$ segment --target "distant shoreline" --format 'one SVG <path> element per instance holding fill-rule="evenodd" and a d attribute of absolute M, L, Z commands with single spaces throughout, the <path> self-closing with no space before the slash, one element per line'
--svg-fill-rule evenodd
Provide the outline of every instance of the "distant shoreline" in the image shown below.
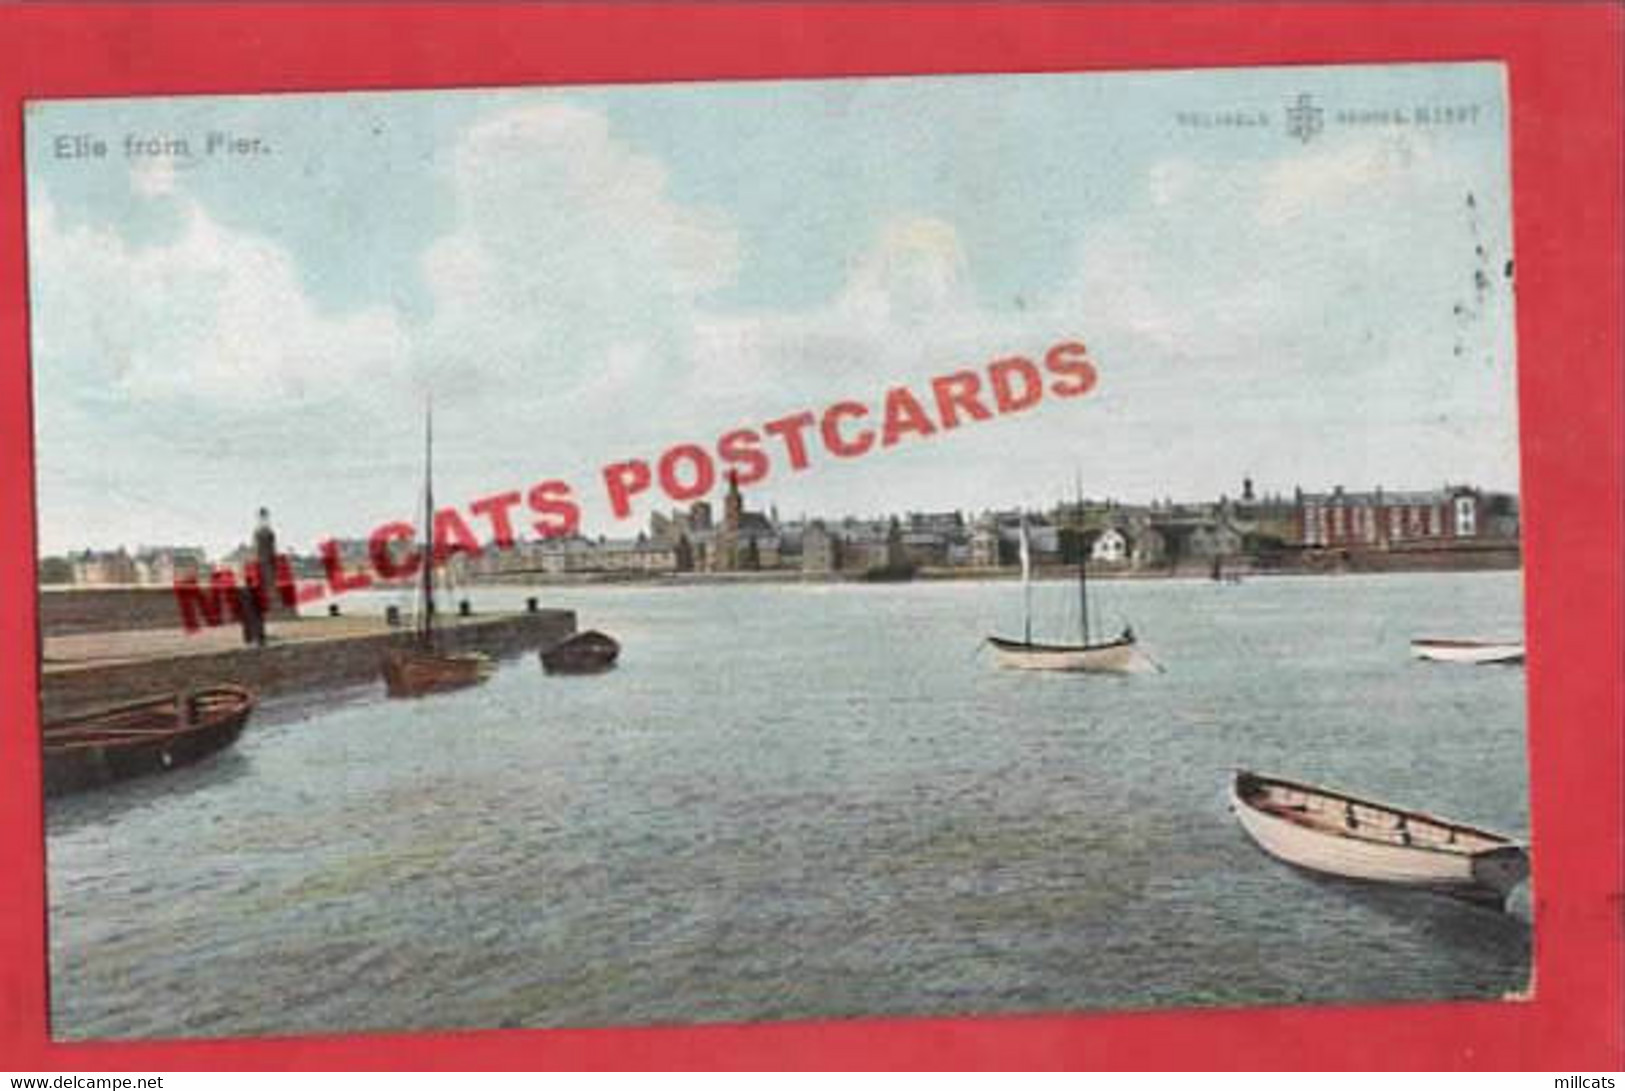
<path fill-rule="evenodd" d="M 455 583 L 464 588 L 522 587 L 681 587 L 768 584 L 889 584 L 915 582 L 1017 581 L 1020 577 L 1019 567 L 1011 565 L 987 568 L 922 567 L 910 577 L 868 578 L 863 571 L 811 572 L 784 569 L 728 572 L 582 572 L 565 574 L 530 571 L 460 577 Z M 1437 572 L 1509 571 L 1522 569 L 1521 548 L 1513 546 L 1470 549 L 1426 550 L 1317 555 L 1311 558 L 1292 556 L 1288 563 L 1260 567 L 1246 561 L 1229 561 L 1222 570 L 1227 583 L 1272 577 L 1399 574 Z M 1211 561 L 1192 561 L 1169 568 L 1129 569 L 1089 568 L 1088 579 L 1105 581 L 1213 581 Z M 171 586 L 151 584 L 41 584 L 38 591 L 43 595 L 142 592 L 155 596 L 173 594 Z M 1045 564 L 1034 569 L 1034 580 L 1048 582 L 1076 579 L 1074 566 Z M 373 591 L 409 591 L 416 583 L 374 581 Z"/>
<path fill-rule="evenodd" d="M 781 571 L 707 573 L 693 572 L 664 574 L 588 572 L 564 575 L 533 572 L 473 578 L 461 582 L 465 588 L 536 587 L 652 587 L 671 588 L 797 584 L 894 585 L 903 583 L 1018 582 L 1020 570 L 1011 566 L 985 569 L 924 568 L 908 579 L 870 580 L 860 572 L 816 573 Z M 1355 575 L 1398 575 L 1419 573 L 1517 571 L 1522 567 L 1515 550 L 1510 557 L 1474 555 L 1450 558 L 1451 563 L 1381 565 L 1356 562 L 1340 565 L 1239 569 L 1226 572 L 1224 580 L 1214 581 L 1209 566 L 1187 566 L 1174 569 L 1130 570 L 1088 570 L 1089 580 L 1144 582 L 1245 582 L 1259 578 Z M 1078 572 L 1072 566 L 1042 566 L 1032 576 L 1038 583 L 1075 580 Z"/>

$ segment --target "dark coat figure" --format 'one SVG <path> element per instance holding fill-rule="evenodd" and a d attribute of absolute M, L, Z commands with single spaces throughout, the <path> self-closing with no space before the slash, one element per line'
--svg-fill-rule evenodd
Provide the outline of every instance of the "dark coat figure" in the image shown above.
<path fill-rule="evenodd" d="M 260 602 L 259 594 L 252 588 L 238 588 L 237 594 L 244 644 L 263 647 L 266 643 L 266 631 L 264 614 Z"/>
<path fill-rule="evenodd" d="M 255 562 L 264 595 L 260 602 L 260 614 L 265 615 L 276 613 L 279 608 L 278 598 L 285 596 L 282 601 L 291 601 L 291 589 L 284 586 L 283 577 L 285 566 L 279 565 L 276 547 L 276 535 L 270 524 L 268 508 L 261 507 L 258 512 L 257 524 L 254 534 Z"/>

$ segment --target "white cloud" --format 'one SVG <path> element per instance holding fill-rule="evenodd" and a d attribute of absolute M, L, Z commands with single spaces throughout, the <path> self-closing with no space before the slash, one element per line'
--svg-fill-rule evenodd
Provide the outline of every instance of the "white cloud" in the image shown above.
<path fill-rule="evenodd" d="M 1163 160 L 1155 164 L 1149 173 L 1148 185 L 1151 202 L 1158 207 L 1174 206 L 1193 195 L 1193 188 L 1201 179 L 1201 173 L 1189 160 L 1176 158 Z"/>
<path fill-rule="evenodd" d="M 426 254 L 423 265 L 435 312 L 421 339 L 419 357 L 425 377 L 443 376 L 447 385 L 494 380 L 510 404 L 547 403 L 555 412 L 562 401 L 603 395 L 614 387 L 599 374 L 606 361 L 640 355 L 654 364 L 637 383 L 661 382 L 661 372 L 686 365 L 695 306 L 702 294 L 731 280 L 737 267 L 737 239 L 720 214 L 680 203 L 668 191 L 665 168 L 615 137 L 602 114 L 574 106 L 546 103 L 509 108 L 475 125 L 459 142 L 447 165 L 456 223 Z"/>
<path fill-rule="evenodd" d="M 570 477 L 591 508 L 597 466 L 845 398 L 875 399 L 885 388 L 1078 337 L 1090 344 L 1103 371 L 1099 393 L 1065 410 L 1050 406 L 1017 424 L 983 424 L 865 460 L 770 482 L 766 494 L 823 510 L 995 497 L 1004 483 L 1067 478 L 1072 457 L 1092 458 L 1090 486 L 1136 495 L 1205 473 L 1241 473 L 1250 450 L 1278 475 L 1368 464 L 1374 478 L 1405 484 L 1442 444 L 1414 429 L 1378 460 L 1357 446 L 1386 431 L 1372 424 L 1436 402 L 1469 466 L 1506 463 L 1506 431 L 1480 428 L 1487 392 L 1510 399 L 1510 374 L 1488 387 L 1432 366 L 1443 322 L 1406 326 L 1430 306 L 1446 316 L 1471 254 L 1423 251 L 1416 238 L 1447 239 L 1472 172 L 1430 149 L 1365 138 L 1248 166 L 1171 158 L 1148 171 L 1130 208 L 1106 220 L 1079 209 L 1088 232 L 1078 253 L 1048 256 L 1072 271 L 1059 288 L 1016 309 L 981 306 L 960 226 L 940 216 L 896 209 L 849 262 L 845 283 L 819 303 L 797 310 L 730 312 L 710 295 L 739 276 L 741 243 L 728 220 L 675 195 L 662 165 L 618 136 L 600 113 L 547 101 L 503 110 L 470 127 L 441 160 L 452 222 L 420 261 L 432 312 L 413 324 L 388 305 L 328 314 L 309 298 L 293 255 L 274 241 L 218 223 L 164 170 L 132 178 L 136 192 L 177 208 L 180 228 L 162 243 L 137 246 L 110 228 L 62 222 L 47 199 L 30 210 L 41 359 L 79 361 L 90 380 L 150 401 L 207 398 L 222 406 L 327 404 L 358 440 L 324 438 L 284 458 L 324 461 L 324 495 L 338 495 L 334 451 L 347 451 L 362 481 L 340 513 L 354 520 L 385 450 L 412 429 L 420 392 L 435 391 L 445 496 L 460 496 L 539 473 Z M 1223 445 L 1220 459 L 1177 453 L 1175 441 Z M 1356 410 L 1323 428 L 1321 406 Z M 354 416 L 400 426 L 365 432 Z M 1484 224 L 1496 224 L 1506 210 L 1484 208 Z M 1102 464 L 1099 450 L 1130 453 Z"/>
<path fill-rule="evenodd" d="M 1432 303 L 1447 320 L 1453 294 L 1471 283 L 1474 253 L 1462 201 L 1473 183 L 1465 167 L 1411 136 L 1370 136 L 1257 164 L 1162 162 L 1150 170 L 1141 206 L 1090 231 L 1076 262 L 1076 275 L 1060 297 L 1102 327 L 1138 336 L 1177 358 L 1226 361 L 1264 370 L 1292 363 L 1292 347 L 1318 342 L 1321 355 L 1338 350 L 1337 334 L 1393 333 L 1386 323 L 1384 302 L 1402 291 Z M 1457 250 L 1423 250 L 1415 240 L 1426 237 L 1457 239 Z M 1496 211 L 1485 210 L 1486 241 L 1491 239 Z"/>
<path fill-rule="evenodd" d="M 845 398 L 876 396 L 892 385 L 975 365 L 1009 353 L 1041 351 L 1049 342 L 1033 343 L 1034 338 L 1067 336 L 1071 329 L 1042 315 L 1016 316 L 991 312 L 977 303 L 966 252 L 957 226 L 941 218 L 902 212 L 880 224 L 866 247 L 852 256 L 845 282 L 825 302 L 804 310 L 733 314 L 696 312 L 694 331 L 696 364 L 684 403 L 717 424 L 719 413 L 790 411 Z"/>
<path fill-rule="evenodd" d="M 1446 476 L 1504 485 L 1517 477 L 1511 298 L 1500 271 L 1510 255 L 1507 210 L 1492 198 L 1494 183 L 1421 134 L 1370 134 L 1256 164 L 1168 162 L 1149 171 L 1139 206 L 1088 231 L 1073 280 L 1051 305 L 1086 316 L 1114 411 L 1145 434 L 1176 434 L 1289 480 L 1350 483 L 1426 483 Z"/>
<path fill-rule="evenodd" d="M 383 383 L 405 361 L 405 340 L 392 310 L 377 307 L 343 315 L 322 315 L 306 293 L 291 254 L 270 239 L 221 225 L 191 199 L 179 198 L 180 228 L 170 240 L 146 245 L 132 244 L 110 227 L 64 224 L 48 196 L 30 208 L 30 243 L 35 297 L 33 329 L 39 358 L 53 366 L 67 366 L 134 399 L 195 398 L 222 405 L 263 406 L 268 402 L 320 402 L 349 395 L 367 383 Z M 172 191 L 173 176 L 166 182 L 147 185 L 153 193 Z"/>
<path fill-rule="evenodd" d="M 151 198 L 173 195 L 177 188 L 177 176 L 174 156 L 145 157 L 135 161 L 130 172 L 131 187 L 140 197 Z"/>
<path fill-rule="evenodd" d="M 961 313 L 972 304 L 966 256 L 957 231 L 952 224 L 935 217 L 904 215 L 885 223 L 871 247 L 857 257 L 850 270 L 849 278 L 835 305 L 842 319 L 880 327 L 888 324 L 919 325 L 940 319 L 944 314 Z"/>
<path fill-rule="evenodd" d="M 1431 144 L 1402 133 L 1349 141 L 1345 144 L 1327 146 L 1274 161 L 1256 182 L 1256 222 L 1264 227 L 1281 228 L 1302 217 L 1316 218 L 1345 205 L 1362 205 L 1372 200 L 1397 201 L 1416 190 L 1423 179 L 1437 183 L 1438 158 Z"/>

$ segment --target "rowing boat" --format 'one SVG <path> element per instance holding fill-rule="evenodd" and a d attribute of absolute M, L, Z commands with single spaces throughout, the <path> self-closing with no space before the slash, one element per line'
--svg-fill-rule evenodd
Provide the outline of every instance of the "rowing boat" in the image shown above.
<path fill-rule="evenodd" d="M 1411 641 L 1412 653 L 1418 658 L 1439 662 L 1474 664 L 1519 664 L 1525 660 L 1525 648 L 1522 642 L 1501 642 L 1432 638 L 1418 638 Z"/>
<path fill-rule="evenodd" d="M 1238 770 L 1231 785 L 1231 809 L 1246 832 L 1267 854 L 1304 869 L 1342 877 L 1437 891 L 1501 907 L 1514 887 L 1529 876 L 1528 851 L 1509 837 L 1483 829 L 1300 782 Z"/>
<path fill-rule="evenodd" d="M 46 723 L 42 732 L 45 794 L 58 795 L 188 765 L 234 744 L 255 706 L 254 694 L 240 686 L 218 685 L 189 692 L 170 694 L 85 712 Z"/>
<path fill-rule="evenodd" d="M 615 666 L 620 648 L 618 642 L 608 635 L 596 630 L 588 630 L 570 636 L 540 652 L 540 658 L 546 673 L 573 674 L 601 673 Z"/>

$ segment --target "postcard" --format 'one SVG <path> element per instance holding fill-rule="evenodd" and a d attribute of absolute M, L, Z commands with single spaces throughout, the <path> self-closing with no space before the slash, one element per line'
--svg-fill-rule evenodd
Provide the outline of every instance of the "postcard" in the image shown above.
<path fill-rule="evenodd" d="M 1528 998 L 1533 927 L 1507 70 L 1498 63 L 1415 64 L 34 100 L 25 117 L 52 1033 L 58 1039 L 175 1039 L 475 1028 L 558 1028 Z"/>

